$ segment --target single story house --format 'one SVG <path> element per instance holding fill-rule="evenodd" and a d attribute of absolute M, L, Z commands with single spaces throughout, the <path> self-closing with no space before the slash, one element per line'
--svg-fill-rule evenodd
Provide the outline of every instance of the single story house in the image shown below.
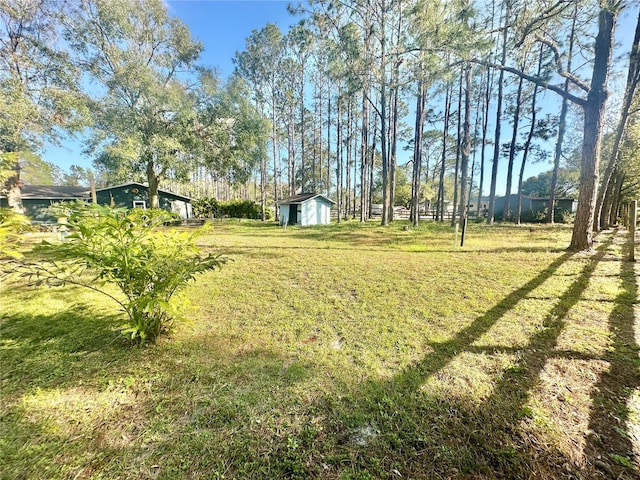
<path fill-rule="evenodd" d="M 97 189 L 96 190 L 97 203 L 105 205 L 114 205 L 119 207 L 138 208 L 145 209 L 149 207 L 150 203 L 148 191 L 148 186 L 137 182 L 130 182 L 125 184 Z M 164 210 L 178 214 L 183 219 L 190 219 L 193 215 L 191 202 L 191 198 L 164 190 L 159 189 L 159 207 Z"/>
<path fill-rule="evenodd" d="M 26 185 L 19 184 L 19 198 L 25 213 L 33 221 L 41 223 L 48 223 L 57 221 L 49 209 L 52 205 L 63 202 L 80 201 L 91 201 L 91 191 L 85 187 Z M 132 208 L 149 208 L 148 186 L 135 182 L 125 184 L 97 189 L 96 194 L 98 204 Z M 163 190 L 159 190 L 159 205 L 161 209 L 176 213 L 183 219 L 188 219 L 192 217 L 191 198 Z M 0 195 L 0 207 L 7 208 L 9 204 L 7 195 Z"/>
<path fill-rule="evenodd" d="M 330 208 L 336 203 L 323 195 L 314 193 L 303 193 L 280 200 L 278 203 L 280 210 L 280 225 L 298 225 L 303 226 L 323 224 L 330 224 Z"/>
<path fill-rule="evenodd" d="M 525 215 L 533 213 L 543 213 L 548 207 L 550 198 L 540 198 L 523 195 L 522 200 L 521 214 Z M 556 212 L 574 213 L 577 208 L 577 200 L 572 198 L 556 198 Z M 506 196 L 496 197 L 495 199 L 494 210 L 497 216 L 501 216 L 505 206 L 506 200 Z M 518 194 L 511 194 L 509 201 L 509 207 L 512 212 L 516 211 L 518 204 Z M 480 203 L 480 212 L 486 216 L 489 204 L 489 197 L 482 197 Z M 477 196 L 474 200 L 472 197 L 469 207 L 470 212 L 475 212 L 477 207 Z"/>
<path fill-rule="evenodd" d="M 67 202 L 90 199 L 90 194 L 86 187 L 55 186 L 37 185 L 23 185 L 21 184 L 19 188 L 19 197 L 23 209 L 23 213 L 30 218 L 33 222 L 42 223 L 51 223 L 56 221 L 55 216 L 51 213 L 49 209 L 52 205 Z M 9 203 L 6 195 L 0 195 L 0 208 L 9 208 Z"/>

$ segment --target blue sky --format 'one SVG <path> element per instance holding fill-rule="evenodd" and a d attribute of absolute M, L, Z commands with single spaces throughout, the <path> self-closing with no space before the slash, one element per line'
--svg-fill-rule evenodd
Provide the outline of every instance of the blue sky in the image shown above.
<path fill-rule="evenodd" d="M 289 0 L 166 0 L 170 14 L 179 18 L 189 27 L 193 37 L 203 42 L 205 49 L 200 61 L 207 66 L 218 68 L 223 78 L 228 77 L 233 71 L 233 58 L 236 52 L 244 50 L 246 38 L 251 35 L 252 30 L 259 30 L 268 23 L 276 23 L 284 33 L 300 19 L 288 14 L 287 7 Z M 620 16 L 616 32 L 617 48 L 614 58 L 614 68 L 622 75 L 613 76 L 610 87 L 614 92 L 623 89 L 627 65 L 626 61 L 620 59 L 620 55 L 628 55 L 634 32 L 638 5 L 626 9 Z M 59 166 L 66 170 L 73 164 L 87 167 L 91 167 L 91 159 L 83 155 L 80 141 L 71 139 L 62 147 L 49 146 L 43 153 L 43 159 Z M 544 92 L 543 97 L 550 111 L 559 110 L 559 98 L 551 92 Z M 551 164 L 532 164 L 527 168 L 525 178 L 550 169 Z M 505 136 L 510 136 L 509 128 L 504 127 L 502 142 L 507 141 Z M 505 179 L 501 178 L 498 183 L 505 184 Z M 504 193 L 504 184 L 498 191 Z M 483 189 L 488 192 L 488 182 Z M 404 164 L 404 159 L 400 157 L 399 162 Z M 519 169 L 519 158 L 515 167 Z M 501 166 L 503 177 L 505 169 Z M 490 125 L 490 133 L 494 128 Z M 400 150 L 400 155 L 406 154 Z M 431 105 L 437 109 L 438 105 Z"/>
<path fill-rule="evenodd" d="M 234 66 L 232 60 L 236 51 L 242 51 L 245 47 L 245 39 L 251 35 L 252 30 L 259 30 L 268 23 L 276 23 L 284 33 L 299 20 L 295 17 L 289 14 L 287 10 L 288 0 L 168 0 L 169 12 L 182 20 L 189 28 L 193 37 L 204 43 L 205 49 L 201 59 L 205 65 L 219 68 L 223 77 L 228 77 L 233 71 Z"/>

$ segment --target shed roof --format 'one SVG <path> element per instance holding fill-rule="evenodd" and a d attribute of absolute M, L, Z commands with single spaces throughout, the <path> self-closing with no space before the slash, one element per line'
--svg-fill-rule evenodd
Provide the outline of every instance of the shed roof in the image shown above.
<path fill-rule="evenodd" d="M 303 193 L 289 197 L 283 199 L 278 202 L 278 205 L 289 204 L 301 204 L 315 198 L 320 197 L 331 203 L 335 204 L 336 202 L 330 199 L 323 195 L 315 193 Z"/>

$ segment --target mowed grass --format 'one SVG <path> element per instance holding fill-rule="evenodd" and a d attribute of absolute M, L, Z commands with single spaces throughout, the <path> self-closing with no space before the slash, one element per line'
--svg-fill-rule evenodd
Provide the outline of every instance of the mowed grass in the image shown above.
<path fill-rule="evenodd" d="M 282 229 L 271 223 L 229 221 L 215 224 L 201 240 L 202 248 L 225 252 L 232 259 L 222 270 L 202 275 L 177 301 L 188 299 L 187 321 L 176 325 L 172 334 L 150 347 L 132 348 L 117 332 L 122 319 L 116 307 L 90 292 L 72 288 L 5 287 L 0 293 L 0 366 L 2 377 L 0 468 L 1 478 L 150 479 L 194 478 L 259 479 L 298 478 L 348 479 L 637 478 L 640 473 L 640 365 L 638 357 L 638 266 L 624 260 L 629 248 L 623 231 L 602 233 L 594 254 L 566 254 L 571 231 L 566 227 L 524 227 L 471 225 L 463 248 L 454 247 L 454 230 L 430 222 L 415 230 L 352 222 L 322 227 Z"/>

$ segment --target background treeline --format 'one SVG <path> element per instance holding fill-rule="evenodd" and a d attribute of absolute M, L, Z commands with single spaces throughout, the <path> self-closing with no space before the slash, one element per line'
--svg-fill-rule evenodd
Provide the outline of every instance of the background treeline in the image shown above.
<path fill-rule="evenodd" d="M 616 217 L 623 200 L 637 196 L 639 169 L 635 154 L 639 145 L 638 108 L 638 28 L 633 39 L 625 38 L 624 51 L 615 50 L 615 30 L 619 20 L 635 25 L 639 7 L 633 2 L 606 0 L 310 0 L 289 5 L 297 24 L 284 33 L 273 23 L 252 32 L 234 59 L 237 71 L 224 82 L 198 62 L 204 46 L 192 39 L 186 26 L 171 16 L 160 0 L 0 1 L 3 22 L 0 88 L 8 103 L 0 124 L 3 157 L 37 151 L 43 139 L 60 140 L 62 133 L 83 131 L 100 181 L 114 183 L 132 179 L 148 181 L 152 195 L 159 185 L 195 197 L 254 200 L 261 204 L 262 216 L 280 199 L 299 191 L 323 193 L 336 200 L 341 217 L 370 218 L 372 203 L 382 203 L 382 224 L 393 221 L 393 205 L 409 203 L 415 225 L 424 209 L 457 222 L 485 211 L 488 224 L 497 217 L 521 222 L 521 197 L 527 190 L 526 170 L 534 162 L 547 162 L 540 179 L 548 178 L 548 190 L 534 192 L 555 202 L 558 195 L 579 195 L 572 248 L 590 248 L 593 229 L 606 228 Z M 507 199 L 519 195 L 496 213 L 495 200 L 503 186 Z M 409 202 L 399 198 L 409 189 Z"/>

